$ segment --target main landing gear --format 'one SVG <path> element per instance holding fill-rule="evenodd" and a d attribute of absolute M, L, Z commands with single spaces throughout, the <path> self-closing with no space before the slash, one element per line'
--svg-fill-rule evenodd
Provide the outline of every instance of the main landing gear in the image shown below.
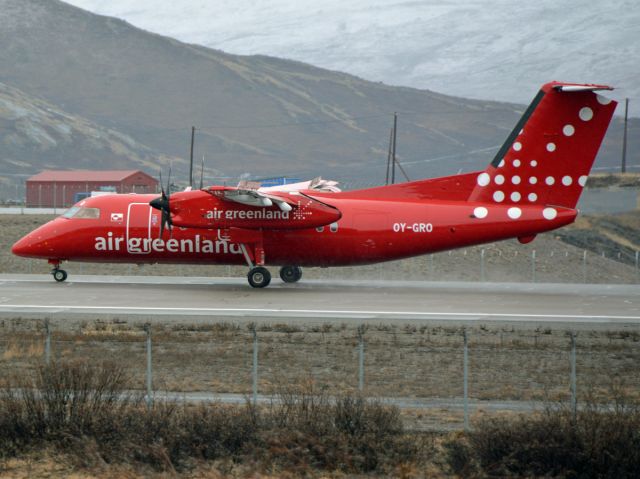
<path fill-rule="evenodd" d="M 253 266 L 249 271 L 248 276 L 248 281 L 251 286 L 255 288 L 263 288 L 269 285 L 271 280 L 271 275 L 268 269 L 262 266 Z"/>
<path fill-rule="evenodd" d="M 301 279 L 302 275 L 302 269 L 298 266 L 282 266 L 280 270 L 279 274 L 282 280 L 286 283 L 293 283 L 297 282 Z"/>
<path fill-rule="evenodd" d="M 60 261 L 58 260 L 49 260 L 49 263 L 53 265 L 54 267 L 51 272 L 52 275 L 56 282 L 64 282 L 67 278 L 67 272 L 64 270 L 60 269 Z"/>
<path fill-rule="evenodd" d="M 240 246 L 246 262 L 249 267 L 249 271 L 247 277 L 249 284 L 254 288 L 265 288 L 271 283 L 271 274 L 268 269 L 264 267 L 264 250 L 261 244 L 257 244 L 251 249 L 247 248 L 247 245 L 241 243 Z M 294 283 L 300 280 L 302 276 L 302 269 L 298 266 L 282 266 L 279 273 L 282 280 L 286 283 Z"/>

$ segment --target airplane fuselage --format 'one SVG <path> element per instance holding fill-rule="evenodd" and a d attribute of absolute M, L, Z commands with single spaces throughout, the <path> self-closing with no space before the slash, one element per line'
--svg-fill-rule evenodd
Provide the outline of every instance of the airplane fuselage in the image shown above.
<path fill-rule="evenodd" d="M 398 259 L 476 244 L 517 237 L 524 240 L 542 231 L 551 230 L 570 223 L 575 219 L 576 210 L 556 207 L 553 217 L 545 217 L 542 206 L 534 206 L 490 205 L 453 201 L 402 201 L 342 199 L 337 195 L 322 195 L 321 200 L 339 209 L 343 216 L 336 222 L 322 227 L 303 229 L 263 229 L 259 231 L 265 254 L 264 265 L 339 266 L 366 264 Z M 226 229 L 202 229 L 174 227 L 160 236 L 160 212 L 148 205 L 155 195 L 128 194 L 96 197 L 85 200 L 82 207 L 98 211 L 97 217 L 59 217 L 26 236 L 13 250 L 19 254 L 22 245 L 30 251 L 29 256 L 49 259 L 97 262 L 219 264 L 225 265 L 246 264 L 241 245 L 226 235 Z M 255 207 L 255 215 L 265 216 L 264 208 Z"/>

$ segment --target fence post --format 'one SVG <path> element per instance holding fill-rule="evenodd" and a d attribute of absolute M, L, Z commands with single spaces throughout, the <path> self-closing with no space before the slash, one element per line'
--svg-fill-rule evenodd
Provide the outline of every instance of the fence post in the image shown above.
<path fill-rule="evenodd" d="M 587 251 L 585 250 L 583 250 L 583 283 L 587 284 Z"/>
<path fill-rule="evenodd" d="M 146 356 L 147 360 L 146 377 L 146 400 L 147 408 L 150 409 L 152 405 L 152 353 L 151 330 L 151 326 L 149 322 L 144 325 L 144 329 L 146 333 Z"/>
<path fill-rule="evenodd" d="M 481 281 L 484 282 L 485 280 L 485 248 L 481 249 L 480 260 L 481 260 L 480 267 L 480 271 Z"/>
<path fill-rule="evenodd" d="M 253 355 L 252 378 L 252 385 L 253 403 L 255 407 L 257 405 L 258 385 L 258 338 L 256 329 L 254 324 L 252 327 L 253 341 Z"/>
<path fill-rule="evenodd" d="M 360 325 L 358 328 L 359 348 L 359 361 L 358 384 L 358 388 L 361 393 L 364 388 L 364 326 Z"/>
<path fill-rule="evenodd" d="M 640 251 L 636 251 L 635 254 L 635 263 L 636 277 L 638 282 L 640 282 L 640 272 L 639 265 L 640 255 Z"/>
<path fill-rule="evenodd" d="M 571 409 L 573 422 L 575 423 L 577 418 L 577 396 L 576 373 L 576 332 L 571 332 L 571 395 Z"/>
<path fill-rule="evenodd" d="M 46 365 L 50 365 L 51 359 L 51 335 L 49 319 L 47 317 L 45 320 L 45 362 Z"/>
<path fill-rule="evenodd" d="M 532 282 L 535 283 L 536 281 L 536 249 L 532 250 Z"/>
<path fill-rule="evenodd" d="M 468 399 L 468 336 L 466 328 L 463 331 L 464 346 L 463 363 L 463 385 L 464 407 L 464 430 L 467 431 L 469 430 L 469 422 Z"/>

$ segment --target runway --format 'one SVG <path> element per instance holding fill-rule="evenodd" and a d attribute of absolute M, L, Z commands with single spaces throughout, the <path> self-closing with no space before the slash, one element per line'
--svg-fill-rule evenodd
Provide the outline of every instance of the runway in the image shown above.
<path fill-rule="evenodd" d="M 640 327 L 640 285 L 596 285 L 562 284 L 358 281 L 334 280 L 304 280 L 297 284 L 285 284 L 275 280 L 267 289 L 251 289 L 244 278 L 206 278 L 135 276 L 70 276 L 65 283 L 57 283 L 48 275 L 0 275 L 0 317 L 9 318 L 127 318 L 147 321 L 160 319 L 197 322 L 211 320 L 226 320 L 308 322 L 382 322 L 387 321 L 419 323 L 480 323 L 505 322 L 530 326 L 535 324 L 609 327 L 613 326 Z"/>

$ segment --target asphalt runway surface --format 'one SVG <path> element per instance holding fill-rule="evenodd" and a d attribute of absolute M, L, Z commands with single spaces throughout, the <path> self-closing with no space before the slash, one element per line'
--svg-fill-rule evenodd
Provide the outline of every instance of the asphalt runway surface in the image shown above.
<path fill-rule="evenodd" d="M 56 283 L 50 275 L 0 275 L 0 317 L 50 318 L 128 318 L 142 320 L 169 320 L 199 322 L 214 320 L 252 321 L 317 322 L 335 321 L 344 322 L 468 323 L 507 322 L 528 327 L 536 324 L 564 327 L 569 324 L 579 327 L 611 327 L 640 328 L 640 285 L 529 284 L 525 283 L 401 282 L 338 280 L 303 280 L 296 284 L 287 284 L 275 279 L 267 289 L 253 289 L 241 278 L 156 277 L 152 276 L 92 276 L 72 275 L 65 283 Z"/>

